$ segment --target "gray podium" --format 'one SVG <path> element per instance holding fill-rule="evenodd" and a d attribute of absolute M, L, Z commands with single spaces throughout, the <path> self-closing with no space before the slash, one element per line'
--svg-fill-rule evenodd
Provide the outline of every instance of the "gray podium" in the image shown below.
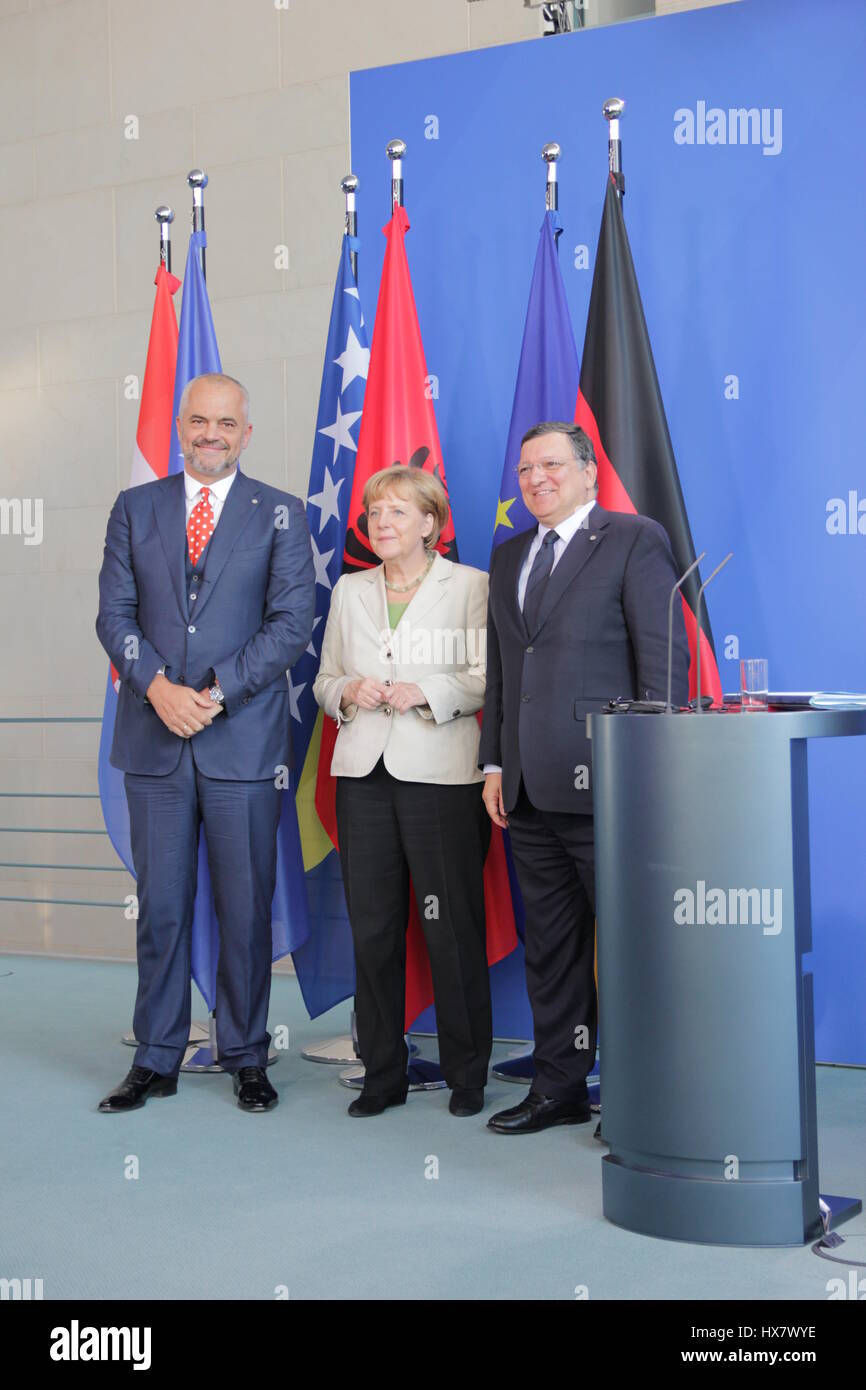
<path fill-rule="evenodd" d="M 802 967 L 811 943 L 806 739 L 866 734 L 866 711 L 849 710 L 655 715 L 622 713 L 589 716 L 593 758 L 603 1134 L 610 1151 L 603 1161 L 603 1208 L 606 1218 L 634 1232 L 695 1242 L 734 1245 L 795 1245 L 820 1236 L 812 978 Z M 824 1197 L 835 1222 L 860 1210 L 859 1200 Z"/>

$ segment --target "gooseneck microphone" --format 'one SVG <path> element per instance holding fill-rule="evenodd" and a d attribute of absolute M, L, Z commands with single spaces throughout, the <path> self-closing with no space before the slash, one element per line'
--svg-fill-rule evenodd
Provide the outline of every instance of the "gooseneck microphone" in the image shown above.
<path fill-rule="evenodd" d="M 733 552 L 729 552 L 720 564 L 715 568 L 701 587 L 698 593 L 696 619 L 696 652 L 697 668 L 696 691 L 696 714 L 702 714 L 701 692 L 701 605 L 704 591 L 707 586 L 732 558 Z"/>
<path fill-rule="evenodd" d="M 667 694 L 666 713 L 672 713 L 672 657 L 673 635 L 673 607 L 675 597 L 684 582 L 705 557 L 705 550 L 687 569 L 673 587 L 669 599 L 668 622 L 667 678 Z"/>

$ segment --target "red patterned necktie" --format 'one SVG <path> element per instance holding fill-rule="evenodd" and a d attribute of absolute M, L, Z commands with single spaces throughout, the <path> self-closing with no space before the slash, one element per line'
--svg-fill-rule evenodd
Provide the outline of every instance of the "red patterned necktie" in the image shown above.
<path fill-rule="evenodd" d="M 201 556 L 214 530 L 215 523 L 213 511 L 209 496 L 211 490 L 207 487 L 202 487 L 200 495 L 200 499 L 193 508 L 187 524 L 187 534 L 190 558 L 193 567 L 197 566 Z"/>

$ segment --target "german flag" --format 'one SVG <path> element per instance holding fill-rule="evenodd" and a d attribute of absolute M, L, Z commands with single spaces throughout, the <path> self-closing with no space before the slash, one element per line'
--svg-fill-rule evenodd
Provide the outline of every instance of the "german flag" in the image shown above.
<path fill-rule="evenodd" d="M 599 501 L 606 509 L 647 515 L 661 524 L 669 536 L 678 573 L 682 574 L 696 557 L 651 348 L 644 312 L 624 221 L 621 197 L 612 175 L 608 181 L 595 264 L 575 419 L 592 440 L 598 462 Z M 681 592 L 690 653 L 690 695 L 696 692 L 696 613 L 700 582 L 698 569 L 688 577 Z M 714 704 L 721 704 L 722 692 L 708 616 L 702 618 L 701 649 L 701 692 L 712 696 Z"/>

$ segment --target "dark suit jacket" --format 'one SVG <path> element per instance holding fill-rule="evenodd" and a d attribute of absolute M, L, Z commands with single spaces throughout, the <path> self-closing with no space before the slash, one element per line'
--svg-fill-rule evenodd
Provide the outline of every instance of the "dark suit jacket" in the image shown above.
<path fill-rule="evenodd" d="M 516 805 L 521 775 L 531 802 L 540 809 L 592 814 L 591 745 L 586 733 L 586 713 L 598 710 L 611 698 L 667 698 L 667 619 L 669 594 L 678 577 L 665 530 L 650 518 L 607 511 L 596 503 L 582 528 L 575 533 L 548 580 L 535 632 L 528 632 L 516 597 L 520 572 L 536 530 L 522 533 L 495 549 L 491 565 L 487 638 L 487 680 L 479 762 L 502 765 L 505 811 Z M 688 649 L 681 603 L 675 602 L 672 699 L 679 704 L 688 699 Z M 574 785 L 586 781 L 579 768 L 587 768 L 588 785 Z"/>
<path fill-rule="evenodd" d="M 130 773 L 165 775 L 176 769 L 184 740 L 167 730 L 145 697 L 148 686 L 163 664 L 169 680 L 202 690 L 213 667 L 225 696 L 225 711 L 191 740 L 194 759 L 204 775 L 231 780 L 263 780 L 290 763 L 290 714 L 287 672 L 311 640 L 315 579 L 310 539 L 303 504 L 296 498 L 237 471 L 204 557 L 203 574 L 191 602 L 185 569 L 187 551 L 184 476 L 182 472 L 120 492 L 110 515 L 99 585 L 100 601 L 95 631 L 121 678 L 110 763 Z"/>

